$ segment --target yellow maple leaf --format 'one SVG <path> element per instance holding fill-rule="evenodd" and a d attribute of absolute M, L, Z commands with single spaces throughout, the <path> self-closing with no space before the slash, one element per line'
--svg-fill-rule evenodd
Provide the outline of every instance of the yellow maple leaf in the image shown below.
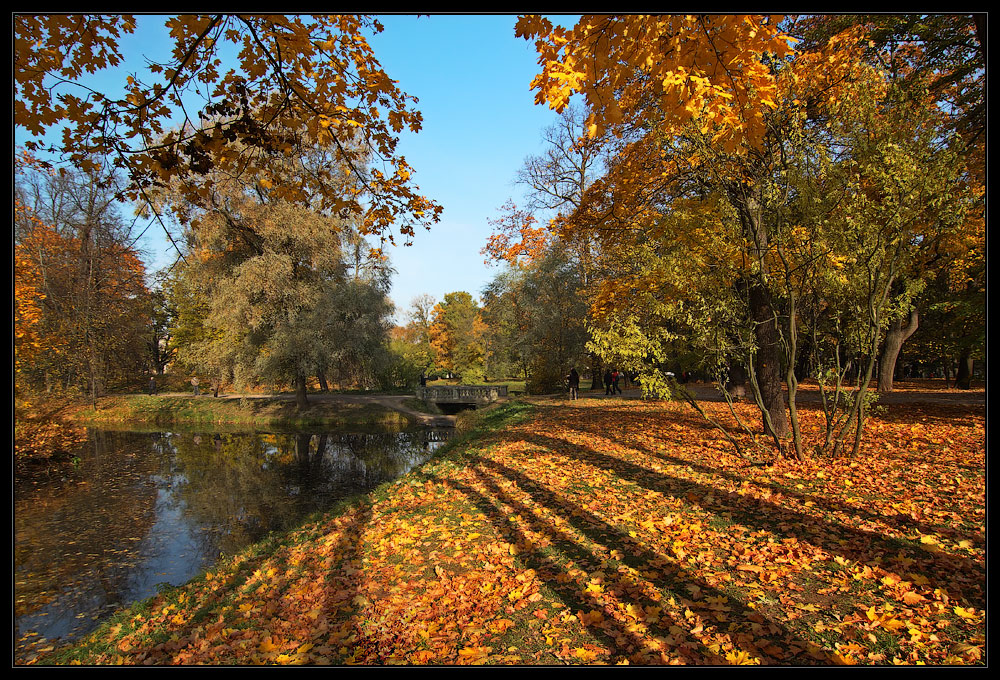
<path fill-rule="evenodd" d="M 494 633 L 502 633 L 514 626 L 514 621 L 507 619 L 498 619 L 488 623 L 488 629 Z"/>
<path fill-rule="evenodd" d="M 759 659 L 742 650 L 727 652 L 725 659 L 731 664 L 736 665 L 759 665 L 760 661 Z"/>
<path fill-rule="evenodd" d="M 474 664 L 479 663 L 487 658 L 492 650 L 492 647 L 465 647 L 459 651 L 459 659 L 467 663 Z"/>

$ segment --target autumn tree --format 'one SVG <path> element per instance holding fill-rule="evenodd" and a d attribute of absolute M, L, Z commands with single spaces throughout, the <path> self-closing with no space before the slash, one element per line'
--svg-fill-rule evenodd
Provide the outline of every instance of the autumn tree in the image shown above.
<path fill-rule="evenodd" d="M 207 373 L 215 380 L 233 379 L 240 388 L 266 382 L 294 385 L 298 405 L 307 406 L 307 381 L 321 373 L 339 380 L 364 378 L 373 368 L 377 353 L 385 348 L 390 308 L 385 289 L 364 276 L 350 276 L 340 237 L 347 228 L 335 220 L 281 200 L 268 203 L 238 193 L 229 196 L 217 210 L 199 215 L 193 222 L 189 234 L 191 252 L 181 268 L 181 283 L 177 290 L 178 325 L 173 334 L 179 344 L 179 359 L 193 369 Z"/>
<path fill-rule="evenodd" d="M 599 249 L 600 240 L 588 231 L 561 229 L 565 219 L 583 205 L 587 190 L 604 169 L 606 148 L 603 139 L 589 136 L 586 123 L 586 112 L 582 107 L 570 106 L 563 111 L 558 120 L 543 130 L 543 149 L 540 154 L 528 156 L 516 175 L 516 183 L 524 192 L 523 206 L 519 208 L 513 201 L 507 201 L 497 218 L 489 220 L 493 230 L 483 251 L 489 263 L 509 265 L 523 277 L 530 278 L 542 270 L 551 269 L 555 258 L 562 257 L 565 261 L 561 267 L 572 267 L 580 280 L 575 294 L 581 302 L 586 300 L 605 269 Z M 542 382 L 550 385 L 562 368 L 540 366 L 536 369 L 551 375 Z M 592 375 L 601 376 L 600 355 L 592 354 L 589 362 Z M 572 322 L 577 325 L 585 323 L 588 307 L 583 303 L 580 317 Z M 573 308 L 573 304 L 558 304 L 561 314 Z M 555 248 L 562 251 L 560 256 L 554 253 Z M 497 282 L 505 280 L 498 275 Z"/>
<path fill-rule="evenodd" d="M 472 295 L 463 290 L 446 294 L 433 310 L 433 321 L 429 331 L 431 345 L 434 349 L 437 362 L 444 370 L 458 374 L 465 381 L 474 381 L 483 379 L 482 368 L 483 353 L 480 336 L 482 332 L 479 305 Z"/>
<path fill-rule="evenodd" d="M 42 295 L 39 290 L 41 279 L 40 273 L 33 265 L 30 253 L 24 244 L 15 244 L 13 254 L 14 260 L 13 277 L 14 281 L 13 304 L 14 372 L 14 387 L 16 393 L 24 384 L 24 371 L 33 364 L 42 346 L 42 339 L 40 335 Z M 15 210 L 20 211 L 24 208 L 16 203 Z"/>
<path fill-rule="evenodd" d="M 400 378 L 404 386 L 416 383 L 420 377 L 434 371 L 435 361 L 435 352 L 431 344 L 431 335 L 430 331 L 433 321 L 433 312 L 436 302 L 432 295 L 422 294 L 413 298 L 406 316 L 407 322 L 402 326 L 393 328 L 390 348 L 399 363 Z"/>
<path fill-rule="evenodd" d="M 587 203 L 573 215 L 567 227 L 596 232 L 628 253 L 622 276 L 610 277 L 597 303 L 613 313 L 623 309 L 614 302 L 629 288 L 675 296 L 667 309 L 689 331 L 707 320 L 724 363 L 726 355 L 744 364 L 766 431 L 782 450 L 784 436 L 793 434 L 795 456 L 802 457 L 794 402 L 799 304 L 820 258 L 850 257 L 866 251 L 872 259 L 854 271 L 853 294 L 872 303 L 855 316 L 875 344 L 891 315 L 884 283 L 898 281 L 900 262 L 913 254 L 906 246 L 926 224 L 894 213 L 907 202 L 888 201 L 880 216 L 869 192 L 899 197 L 916 190 L 883 183 L 877 190 L 879 153 L 869 145 L 865 161 L 849 156 L 863 147 L 851 144 L 844 161 L 864 168 L 839 175 L 853 200 L 849 209 L 866 213 L 858 237 L 868 239 L 871 250 L 836 239 L 823 215 L 805 204 L 804 197 L 817 195 L 808 165 L 793 164 L 858 138 L 831 140 L 823 126 L 835 115 L 855 123 L 845 103 L 865 86 L 884 93 L 881 78 L 857 56 L 860 30 L 835 35 L 815 50 L 794 55 L 777 17 L 583 17 L 573 30 L 562 29 L 534 16 L 519 20 L 519 34 L 536 37 L 542 71 L 533 83 L 539 100 L 560 109 L 576 91 L 588 101 L 591 134 L 611 133 L 619 147 L 606 175 L 592 186 Z M 643 238 L 667 244 L 697 242 L 686 263 L 679 255 L 664 262 L 660 245 L 643 255 Z M 619 322 L 619 329 L 640 333 L 634 340 L 648 359 L 670 336 L 649 345 L 650 329 Z M 857 394 L 850 422 L 861 430 L 864 389 Z M 649 322 L 652 308 L 632 307 L 630 312 Z M 885 131 L 879 141 L 893 154 L 895 140 Z M 809 236 L 829 236 L 808 252 Z M 860 350 L 870 359 L 879 346 L 868 343 Z M 872 112 L 892 101 L 879 100 Z M 787 401 L 782 393 L 782 380 L 788 387 Z"/>
<path fill-rule="evenodd" d="M 487 365 L 491 372 L 518 369 L 524 377 L 528 392 L 543 393 L 561 390 L 566 376 L 573 367 L 581 368 L 588 361 L 586 320 L 588 309 L 580 264 L 557 241 L 530 260 L 520 264 L 511 264 L 494 276 L 484 289 L 482 317 L 486 330 L 484 334 Z"/>
<path fill-rule="evenodd" d="M 584 16 L 571 30 L 552 25 L 547 19 L 531 16 L 519 19 L 516 34 L 535 41 L 542 70 L 532 83 L 538 101 L 561 111 L 575 92 L 583 95 L 589 110 L 587 125 L 592 136 L 609 133 L 628 142 L 634 134 L 636 143 L 623 151 L 641 150 L 635 161 L 616 163 L 625 174 L 622 184 L 646 188 L 674 173 L 659 160 L 658 141 L 693 123 L 726 153 L 755 148 L 766 133 L 765 113 L 779 94 L 775 77 L 764 58 L 782 59 L 792 50 L 775 17 L 711 16 Z M 760 286 L 753 287 L 758 334 L 760 381 L 768 425 L 780 437 L 787 432 L 780 385 L 778 348 L 767 320 L 772 314 L 769 299 Z M 747 202 L 754 200 L 735 176 L 730 196 L 745 203 L 740 213 L 745 225 L 747 242 L 761 247 L 767 239 Z M 611 208 L 608 217 L 618 221 L 642 218 L 644 206 L 639 189 L 638 203 Z"/>
<path fill-rule="evenodd" d="M 807 50 L 854 26 L 863 26 L 866 42 L 863 58 L 879 68 L 903 89 L 923 90 L 945 117 L 947 129 L 958 137 L 966 163 L 972 172 L 982 176 L 985 170 L 986 118 L 986 14 L 855 14 L 813 15 L 801 18 L 793 30 L 801 40 L 799 49 Z"/>
<path fill-rule="evenodd" d="M 419 194 L 411 179 L 412 169 L 396 151 L 398 133 L 420 130 L 422 120 L 410 97 L 383 71 L 365 36 L 383 29 L 374 17 L 353 15 L 182 15 L 166 17 L 164 25 L 174 43 L 166 61 L 148 61 L 144 72 L 124 62 L 117 40 L 137 29 L 137 19 L 131 15 L 15 14 L 14 19 L 15 128 L 33 137 L 24 144 L 36 156 L 48 150 L 81 167 L 115 167 L 128 179 L 118 195 L 139 204 L 150 203 L 152 191 L 166 187 L 183 193 L 185 203 L 208 208 L 212 188 L 209 169 L 229 178 L 247 178 L 271 190 L 273 199 L 315 207 L 324 213 L 350 216 L 361 233 L 381 243 L 411 239 L 418 227 L 427 227 L 437 220 L 441 208 Z M 317 148 L 328 150 L 333 158 L 331 166 L 292 176 L 289 163 L 273 163 L 276 154 L 292 160 Z M 124 67 L 120 92 L 96 92 L 86 83 L 90 73 Z M 354 180 L 348 193 L 330 180 L 330 173 L 338 174 L 347 167 Z M 62 128 L 60 142 L 45 142 L 45 133 Z M 237 52 L 233 65 L 225 69 L 224 54 Z"/>
<path fill-rule="evenodd" d="M 124 220 L 114 199 L 114 191 L 104 187 L 115 182 L 113 175 L 38 171 L 24 167 L 16 185 L 15 244 L 27 277 L 34 282 L 35 302 L 42 312 L 32 327 L 39 348 L 30 364 L 22 365 L 22 374 L 31 384 L 49 390 L 84 387 L 94 402 L 109 387 L 136 386 L 150 369 L 146 342 L 150 321 L 149 293 L 145 280 L 145 268 L 135 248 L 131 224 Z"/>
<path fill-rule="evenodd" d="M 523 297 L 519 268 L 508 267 L 496 273 L 484 287 L 482 292 L 483 308 L 481 314 L 486 329 L 484 347 L 484 366 L 486 375 L 510 378 L 516 377 L 528 381 L 531 362 L 531 347 L 527 339 L 530 326 L 530 302 Z"/>
<path fill-rule="evenodd" d="M 925 101 L 936 111 L 941 142 L 949 144 L 965 161 L 966 175 L 960 180 L 975 192 L 985 176 L 985 27 L 980 15 L 943 14 L 931 15 L 824 15 L 803 17 L 794 24 L 793 30 L 802 40 L 798 48 L 809 51 L 839 32 L 861 27 L 861 58 L 879 69 L 898 91 L 908 93 L 909 98 Z M 975 226 L 970 223 L 964 235 L 945 244 L 936 239 L 923 242 L 925 256 L 915 261 L 908 278 L 943 281 L 948 270 L 967 267 L 964 256 L 975 239 Z M 920 307 L 929 312 L 930 300 L 924 305 L 919 295 L 904 314 L 890 324 L 881 353 L 878 374 L 879 392 L 891 392 L 900 349 L 921 325 Z M 925 317 L 940 322 L 946 318 L 965 328 L 979 316 L 973 306 L 957 305 L 951 311 L 963 310 L 970 314 L 967 318 L 935 314 Z M 936 328 L 935 333 L 953 335 L 952 329 Z"/>

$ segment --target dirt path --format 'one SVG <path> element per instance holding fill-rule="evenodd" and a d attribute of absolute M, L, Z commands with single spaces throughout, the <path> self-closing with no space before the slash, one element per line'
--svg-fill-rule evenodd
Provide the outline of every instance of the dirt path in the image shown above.
<path fill-rule="evenodd" d="M 954 404 L 985 404 L 986 393 L 984 388 L 968 390 L 946 389 L 922 389 L 918 387 L 904 387 L 891 393 L 879 395 L 878 403 L 885 404 L 925 403 Z M 701 383 L 689 383 L 684 386 L 699 400 L 708 401 L 722 401 L 723 397 L 714 385 Z M 799 386 L 795 399 L 800 402 L 820 402 L 820 393 L 815 385 Z M 590 398 L 611 398 L 640 399 L 641 395 L 638 388 L 630 388 L 624 390 L 622 395 L 606 396 L 598 391 L 581 393 L 581 397 Z"/>

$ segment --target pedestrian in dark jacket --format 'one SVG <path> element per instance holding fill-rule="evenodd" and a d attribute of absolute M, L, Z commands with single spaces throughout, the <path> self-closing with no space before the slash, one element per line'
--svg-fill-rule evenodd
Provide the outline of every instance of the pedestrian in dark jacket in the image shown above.
<path fill-rule="evenodd" d="M 574 366 L 571 370 L 568 377 L 568 382 L 570 395 L 570 399 L 574 400 L 578 399 L 580 377 Z"/>
<path fill-rule="evenodd" d="M 604 373 L 605 394 L 606 396 L 612 394 L 613 385 L 612 380 L 612 374 L 610 368 Z"/>

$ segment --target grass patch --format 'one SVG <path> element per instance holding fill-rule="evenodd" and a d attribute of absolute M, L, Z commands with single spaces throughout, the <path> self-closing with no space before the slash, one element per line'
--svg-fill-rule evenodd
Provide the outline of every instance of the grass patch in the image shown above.
<path fill-rule="evenodd" d="M 101 398 L 96 410 L 87 405 L 68 410 L 66 417 L 79 424 L 101 426 L 142 424 L 159 426 L 192 425 L 259 425 L 308 426 L 405 427 L 413 424 L 405 414 L 376 404 L 313 400 L 306 409 L 299 409 L 293 400 L 262 397 L 241 399 L 183 396 L 120 395 Z"/>

